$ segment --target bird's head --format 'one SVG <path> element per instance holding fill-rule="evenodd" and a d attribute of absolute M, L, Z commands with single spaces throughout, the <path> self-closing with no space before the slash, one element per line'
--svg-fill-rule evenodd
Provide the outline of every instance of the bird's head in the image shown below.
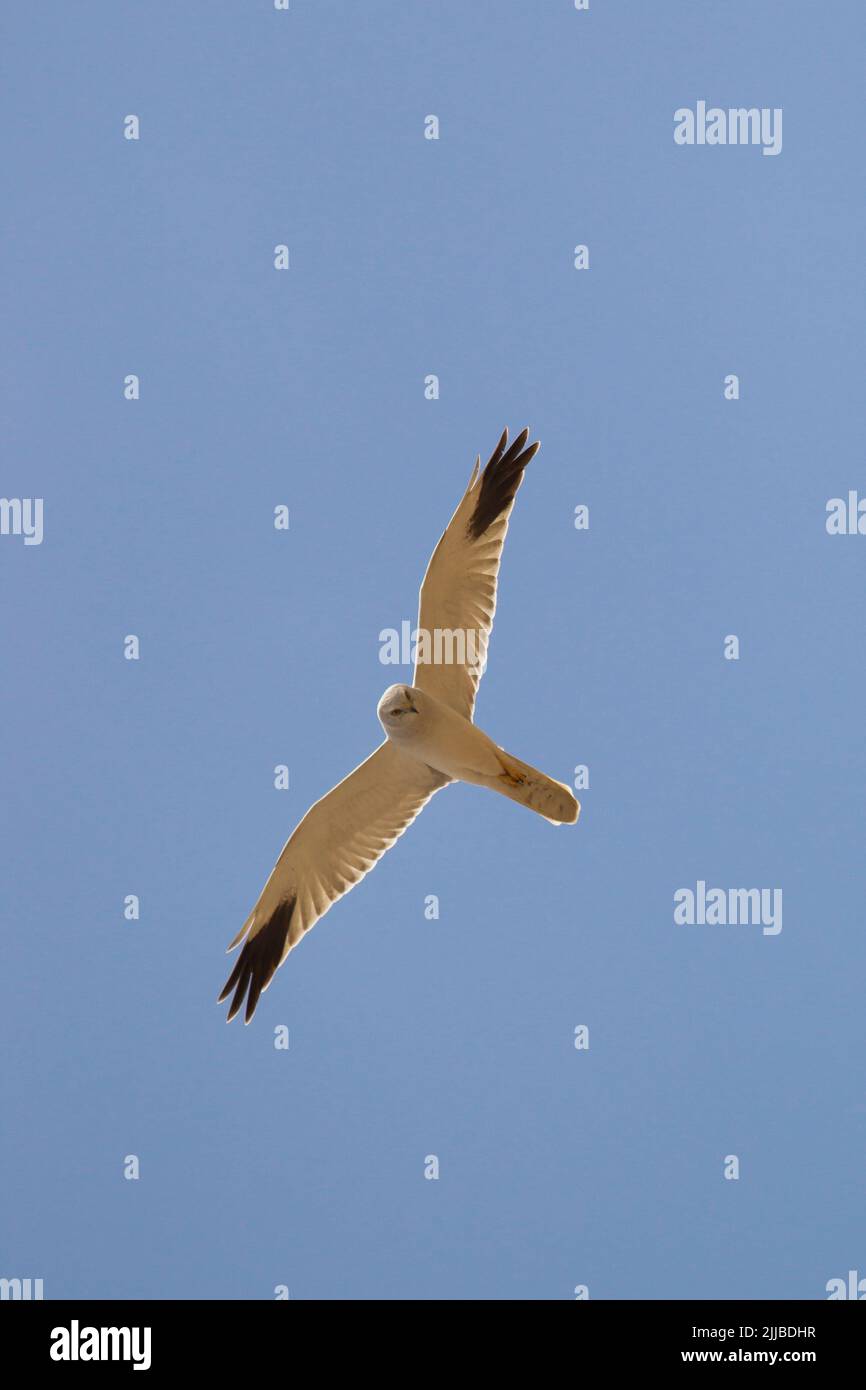
<path fill-rule="evenodd" d="M 417 693 L 411 686 L 397 684 L 388 688 L 380 699 L 377 710 L 377 714 L 386 734 L 401 733 L 413 725 L 419 712 Z"/>

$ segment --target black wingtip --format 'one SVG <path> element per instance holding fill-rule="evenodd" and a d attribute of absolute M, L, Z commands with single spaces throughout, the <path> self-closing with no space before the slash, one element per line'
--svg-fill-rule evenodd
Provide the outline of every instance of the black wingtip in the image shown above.
<path fill-rule="evenodd" d="M 249 1023 L 253 1016 L 261 994 L 268 986 L 282 960 L 295 904 L 295 899 L 289 899 L 279 905 L 265 925 L 245 942 L 232 971 L 217 1000 L 220 1004 L 234 991 L 226 1021 L 230 1023 L 240 1010 L 246 997 L 245 1023 Z"/>
<path fill-rule="evenodd" d="M 472 539 L 478 539 L 498 517 L 509 508 L 520 485 L 525 468 L 538 451 L 540 444 L 539 440 L 526 447 L 530 430 L 526 426 L 507 449 L 508 431 L 504 431 L 481 476 L 477 501 L 468 525 L 468 533 Z"/>

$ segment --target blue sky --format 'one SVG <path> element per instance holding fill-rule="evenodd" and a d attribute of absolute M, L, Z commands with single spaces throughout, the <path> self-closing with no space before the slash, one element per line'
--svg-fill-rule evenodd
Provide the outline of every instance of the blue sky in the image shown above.
<path fill-rule="evenodd" d="M 44 1278 L 46 1297 L 231 1298 L 427 1299 L 590 1298 L 822 1298 L 827 1280 L 865 1267 L 863 994 L 864 538 L 827 536 L 826 500 L 865 488 L 863 359 L 862 5 L 728 3 L 459 4 L 199 3 L 22 6 L 4 20 L 7 213 L 3 497 L 45 499 L 43 544 L 0 536 L 4 738 L 2 1275 Z M 246 1030 L 214 1004 L 228 967 L 224 953 L 299 816 L 376 745 L 379 694 L 410 671 L 380 664 L 378 633 L 412 618 L 422 570 L 479 453 L 527 423 L 543 442 L 514 509 L 478 721 L 510 751 L 567 781 L 578 763 L 591 770 L 579 826 L 556 830 L 510 802 L 469 787 L 447 788 L 379 866 L 292 954 Z M 697 104 L 783 108 L 783 151 L 675 145 L 673 111 Z M 674 925 L 673 893 L 697 884 L 782 889 L 784 929 Z M 124 921 L 125 895 L 140 896 L 141 920 Z M 275 505 L 290 507 L 290 531 L 272 528 Z M 140 400 L 123 399 L 126 374 L 140 376 Z M 140 140 L 122 138 L 127 114 L 140 116 Z M 590 269 L 573 269 L 574 245 L 589 246 Z M 273 789 L 275 765 L 290 767 L 289 791 Z M 723 659 L 726 635 L 739 636 L 740 660 Z M 274 246 L 285 243 L 291 269 L 273 269 Z M 590 507 L 589 531 L 574 530 L 576 505 Z M 725 1155 L 739 1157 L 739 1180 L 724 1180 Z M 132 632 L 142 659 L 122 658 Z"/>

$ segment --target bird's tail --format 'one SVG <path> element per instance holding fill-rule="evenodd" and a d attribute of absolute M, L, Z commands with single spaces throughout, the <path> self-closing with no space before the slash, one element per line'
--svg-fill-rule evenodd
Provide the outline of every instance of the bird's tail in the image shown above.
<path fill-rule="evenodd" d="M 555 780 L 497 747 L 496 754 L 503 770 L 499 775 L 479 777 L 478 782 L 529 808 L 554 824 L 573 823 L 577 821 L 580 811 L 580 804 L 566 785 Z"/>

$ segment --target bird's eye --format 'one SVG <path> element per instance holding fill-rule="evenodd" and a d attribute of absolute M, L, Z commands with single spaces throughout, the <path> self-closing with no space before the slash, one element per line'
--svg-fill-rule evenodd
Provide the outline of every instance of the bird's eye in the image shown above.
<path fill-rule="evenodd" d="M 405 711 L 401 708 L 396 708 L 391 711 L 391 715 L 400 715 Z"/>

